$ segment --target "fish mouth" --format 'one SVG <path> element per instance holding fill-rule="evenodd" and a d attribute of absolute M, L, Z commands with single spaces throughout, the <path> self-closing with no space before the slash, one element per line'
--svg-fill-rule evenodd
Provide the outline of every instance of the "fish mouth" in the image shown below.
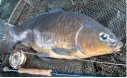
<path fill-rule="evenodd" d="M 121 47 L 123 47 L 123 43 L 121 42 L 117 43 L 112 47 L 113 52 L 116 52 L 121 51 Z"/>

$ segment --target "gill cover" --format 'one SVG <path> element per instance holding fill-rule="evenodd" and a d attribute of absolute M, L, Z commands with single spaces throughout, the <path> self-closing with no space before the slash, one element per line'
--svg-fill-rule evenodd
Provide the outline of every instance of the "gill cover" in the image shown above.
<path fill-rule="evenodd" d="M 105 28 L 107 27 L 104 27 L 104 26 L 100 24 L 96 21 L 89 17 L 88 16 L 88 21 L 86 21 L 83 25 L 83 27 L 79 33 L 78 39 L 77 40 L 78 44 L 80 47 L 80 51 L 84 54 L 91 57 L 92 56 L 102 55 L 112 53 L 112 49 L 109 45 L 109 43 L 105 42 L 100 40 L 99 35 L 99 33 L 103 31 L 103 32 L 107 32 L 111 31 Z M 111 32 L 107 34 L 112 34 Z"/>

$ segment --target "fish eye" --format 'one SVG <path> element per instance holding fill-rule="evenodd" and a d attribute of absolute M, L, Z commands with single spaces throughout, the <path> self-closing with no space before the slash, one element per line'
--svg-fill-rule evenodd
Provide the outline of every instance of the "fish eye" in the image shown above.
<path fill-rule="evenodd" d="M 100 33 L 99 36 L 100 36 L 100 40 L 102 40 L 103 41 L 108 39 L 109 37 L 109 35 L 105 33 Z"/>

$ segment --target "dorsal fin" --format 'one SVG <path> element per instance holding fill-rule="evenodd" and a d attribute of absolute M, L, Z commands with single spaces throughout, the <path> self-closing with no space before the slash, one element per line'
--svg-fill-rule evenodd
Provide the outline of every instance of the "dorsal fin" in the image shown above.
<path fill-rule="evenodd" d="M 49 10 L 49 13 L 54 13 L 64 11 L 63 9 L 59 8 L 51 8 L 53 9 Z"/>

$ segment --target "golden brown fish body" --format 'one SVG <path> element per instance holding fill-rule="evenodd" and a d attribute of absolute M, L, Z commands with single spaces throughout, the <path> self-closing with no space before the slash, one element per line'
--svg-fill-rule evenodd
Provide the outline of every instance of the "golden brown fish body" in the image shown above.
<path fill-rule="evenodd" d="M 46 13 L 38 16 L 31 20 L 27 23 L 23 25 L 14 27 L 10 30 L 10 34 L 13 38 L 14 43 L 15 42 L 20 41 L 24 42 L 30 47 L 31 47 L 38 52 L 42 53 L 43 54 L 47 54 L 48 56 L 49 57 L 63 59 L 74 59 L 87 58 L 89 57 L 101 55 L 113 53 L 114 49 L 115 48 L 120 49 L 118 48 L 122 47 L 122 42 L 109 30 L 100 24 L 96 21 L 89 17 L 88 16 L 73 12 L 63 11 L 59 11 L 61 12 Z"/>

